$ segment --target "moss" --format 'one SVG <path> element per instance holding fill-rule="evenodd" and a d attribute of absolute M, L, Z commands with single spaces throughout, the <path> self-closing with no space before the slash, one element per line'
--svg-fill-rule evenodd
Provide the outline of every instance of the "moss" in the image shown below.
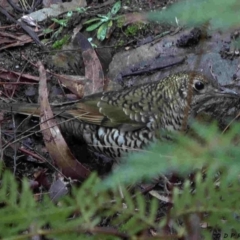
<path fill-rule="evenodd" d="M 134 24 L 127 26 L 126 30 L 124 31 L 125 33 L 128 37 L 137 35 L 139 31 L 140 30 L 144 30 L 142 29 L 146 28 L 146 25 L 142 23 L 136 23 L 138 24 Z"/>
<path fill-rule="evenodd" d="M 122 28 L 124 26 L 125 20 L 123 16 L 120 16 L 117 20 L 117 26 L 118 28 Z"/>
<path fill-rule="evenodd" d="M 118 41 L 116 47 L 121 47 L 125 44 L 124 39 L 123 41 L 122 39 Z"/>

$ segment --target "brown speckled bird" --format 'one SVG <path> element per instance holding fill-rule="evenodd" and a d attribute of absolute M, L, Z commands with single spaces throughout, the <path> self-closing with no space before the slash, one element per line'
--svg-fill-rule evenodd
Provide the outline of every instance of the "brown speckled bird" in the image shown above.
<path fill-rule="evenodd" d="M 232 90 L 218 86 L 202 75 L 193 72 L 191 73 L 180 73 L 171 75 L 159 81 L 140 85 L 118 91 L 114 91 L 96 94 L 88 96 L 78 102 L 66 107 L 52 107 L 54 113 L 59 123 L 61 131 L 71 135 L 86 142 L 91 150 L 101 153 L 117 160 L 127 152 L 132 150 L 141 149 L 156 138 L 161 137 L 161 130 L 179 131 L 182 127 L 185 116 L 188 115 L 188 124 L 196 115 L 200 110 L 204 112 L 204 108 L 209 108 L 209 104 L 213 104 L 213 98 L 235 98 L 239 96 Z M 9 111 L 38 116 L 39 114 L 39 105 L 35 104 L 26 104 L 22 105 L 18 104 L 0 104 L 0 109 Z M 71 121 L 63 121 L 71 118 Z"/>

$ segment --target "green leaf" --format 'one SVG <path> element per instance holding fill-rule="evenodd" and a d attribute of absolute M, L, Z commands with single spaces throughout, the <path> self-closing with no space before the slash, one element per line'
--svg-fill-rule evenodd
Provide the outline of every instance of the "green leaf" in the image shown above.
<path fill-rule="evenodd" d="M 72 17 L 73 13 L 73 11 L 69 11 L 67 14 L 67 17 L 70 17 L 68 18 Z"/>
<path fill-rule="evenodd" d="M 53 32 L 53 29 L 47 28 L 45 29 L 43 29 L 43 33 L 45 34 L 49 34 L 49 33 Z"/>
<path fill-rule="evenodd" d="M 85 13 L 87 10 L 87 8 L 81 7 L 77 7 L 76 10 L 78 13 Z"/>
<path fill-rule="evenodd" d="M 108 30 L 112 27 L 113 23 L 113 21 L 111 19 L 108 23 Z"/>
<path fill-rule="evenodd" d="M 102 23 L 103 22 L 99 22 L 97 23 L 96 23 L 88 27 L 87 27 L 86 31 L 92 31 L 98 28 Z"/>
<path fill-rule="evenodd" d="M 106 38 L 107 31 L 108 27 L 108 23 L 107 22 L 103 24 L 102 24 L 100 28 L 98 29 L 97 34 L 97 38 L 102 41 Z"/>
<path fill-rule="evenodd" d="M 85 25 L 96 21 L 100 21 L 100 18 L 95 18 L 91 19 L 83 23 L 83 25 Z"/>
<path fill-rule="evenodd" d="M 99 14 L 97 15 L 100 19 L 100 21 L 105 22 L 109 21 L 110 19 L 108 15 L 103 15 Z"/>
<path fill-rule="evenodd" d="M 120 10 L 121 6 L 121 1 L 119 1 L 115 3 L 112 8 L 110 12 L 111 12 L 112 15 L 118 14 L 116 13 Z"/>
<path fill-rule="evenodd" d="M 61 20 L 54 18 L 51 19 L 51 20 L 56 23 L 57 23 L 62 26 L 66 27 L 67 25 L 68 20 L 66 19 L 61 19 Z"/>
<path fill-rule="evenodd" d="M 112 27 L 113 23 L 113 22 L 111 19 L 108 23 L 108 24 L 107 30 L 106 37 L 108 37 L 108 35 Z"/>

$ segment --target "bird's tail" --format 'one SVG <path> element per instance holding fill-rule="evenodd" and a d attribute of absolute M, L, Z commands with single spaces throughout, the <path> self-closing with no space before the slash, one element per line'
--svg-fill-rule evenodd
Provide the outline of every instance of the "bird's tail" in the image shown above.
<path fill-rule="evenodd" d="M 7 112 L 11 113 L 11 112 L 15 113 L 19 113 L 25 115 L 30 115 L 38 117 L 40 116 L 40 106 L 39 104 L 23 103 L 22 104 L 18 102 L 19 103 L 0 103 L 0 111 Z"/>

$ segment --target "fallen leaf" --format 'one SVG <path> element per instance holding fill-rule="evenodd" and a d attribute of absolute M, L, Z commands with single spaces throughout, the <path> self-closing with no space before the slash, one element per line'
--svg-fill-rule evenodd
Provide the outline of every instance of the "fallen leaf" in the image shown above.
<path fill-rule="evenodd" d="M 62 84 L 65 87 L 69 89 L 69 90 L 80 98 L 82 98 L 83 97 L 85 92 L 84 93 L 85 86 L 89 85 L 91 82 L 90 80 L 85 78 L 86 77 L 78 76 L 71 76 L 54 74 Z"/>
<path fill-rule="evenodd" d="M 84 179 L 88 177 L 90 173 L 90 171 L 84 167 L 81 163 L 76 160 L 67 145 L 62 135 L 55 119 L 48 100 L 48 94 L 46 80 L 46 71 L 43 66 L 41 62 L 38 62 L 39 71 L 40 75 L 39 92 L 39 100 L 41 113 L 40 116 L 40 122 L 41 122 L 40 126 L 44 139 L 45 144 L 51 157 L 56 165 L 66 177 L 69 177 L 73 179 Z"/>
<path fill-rule="evenodd" d="M 96 53 L 91 45 L 85 36 L 79 32 L 80 33 L 77 33 L 73 41 L 74 46 L 79 47 L 80 47 L 82 51 L 82 55 L 85 67 L 85 75 L 86 79 L 90 79 L 91 83 L 84 86 L 84 95 L 86 96 L 94 93 L 101 92 L 103 91 L 104 81 L 104 75 L 101 64 Z"/>

